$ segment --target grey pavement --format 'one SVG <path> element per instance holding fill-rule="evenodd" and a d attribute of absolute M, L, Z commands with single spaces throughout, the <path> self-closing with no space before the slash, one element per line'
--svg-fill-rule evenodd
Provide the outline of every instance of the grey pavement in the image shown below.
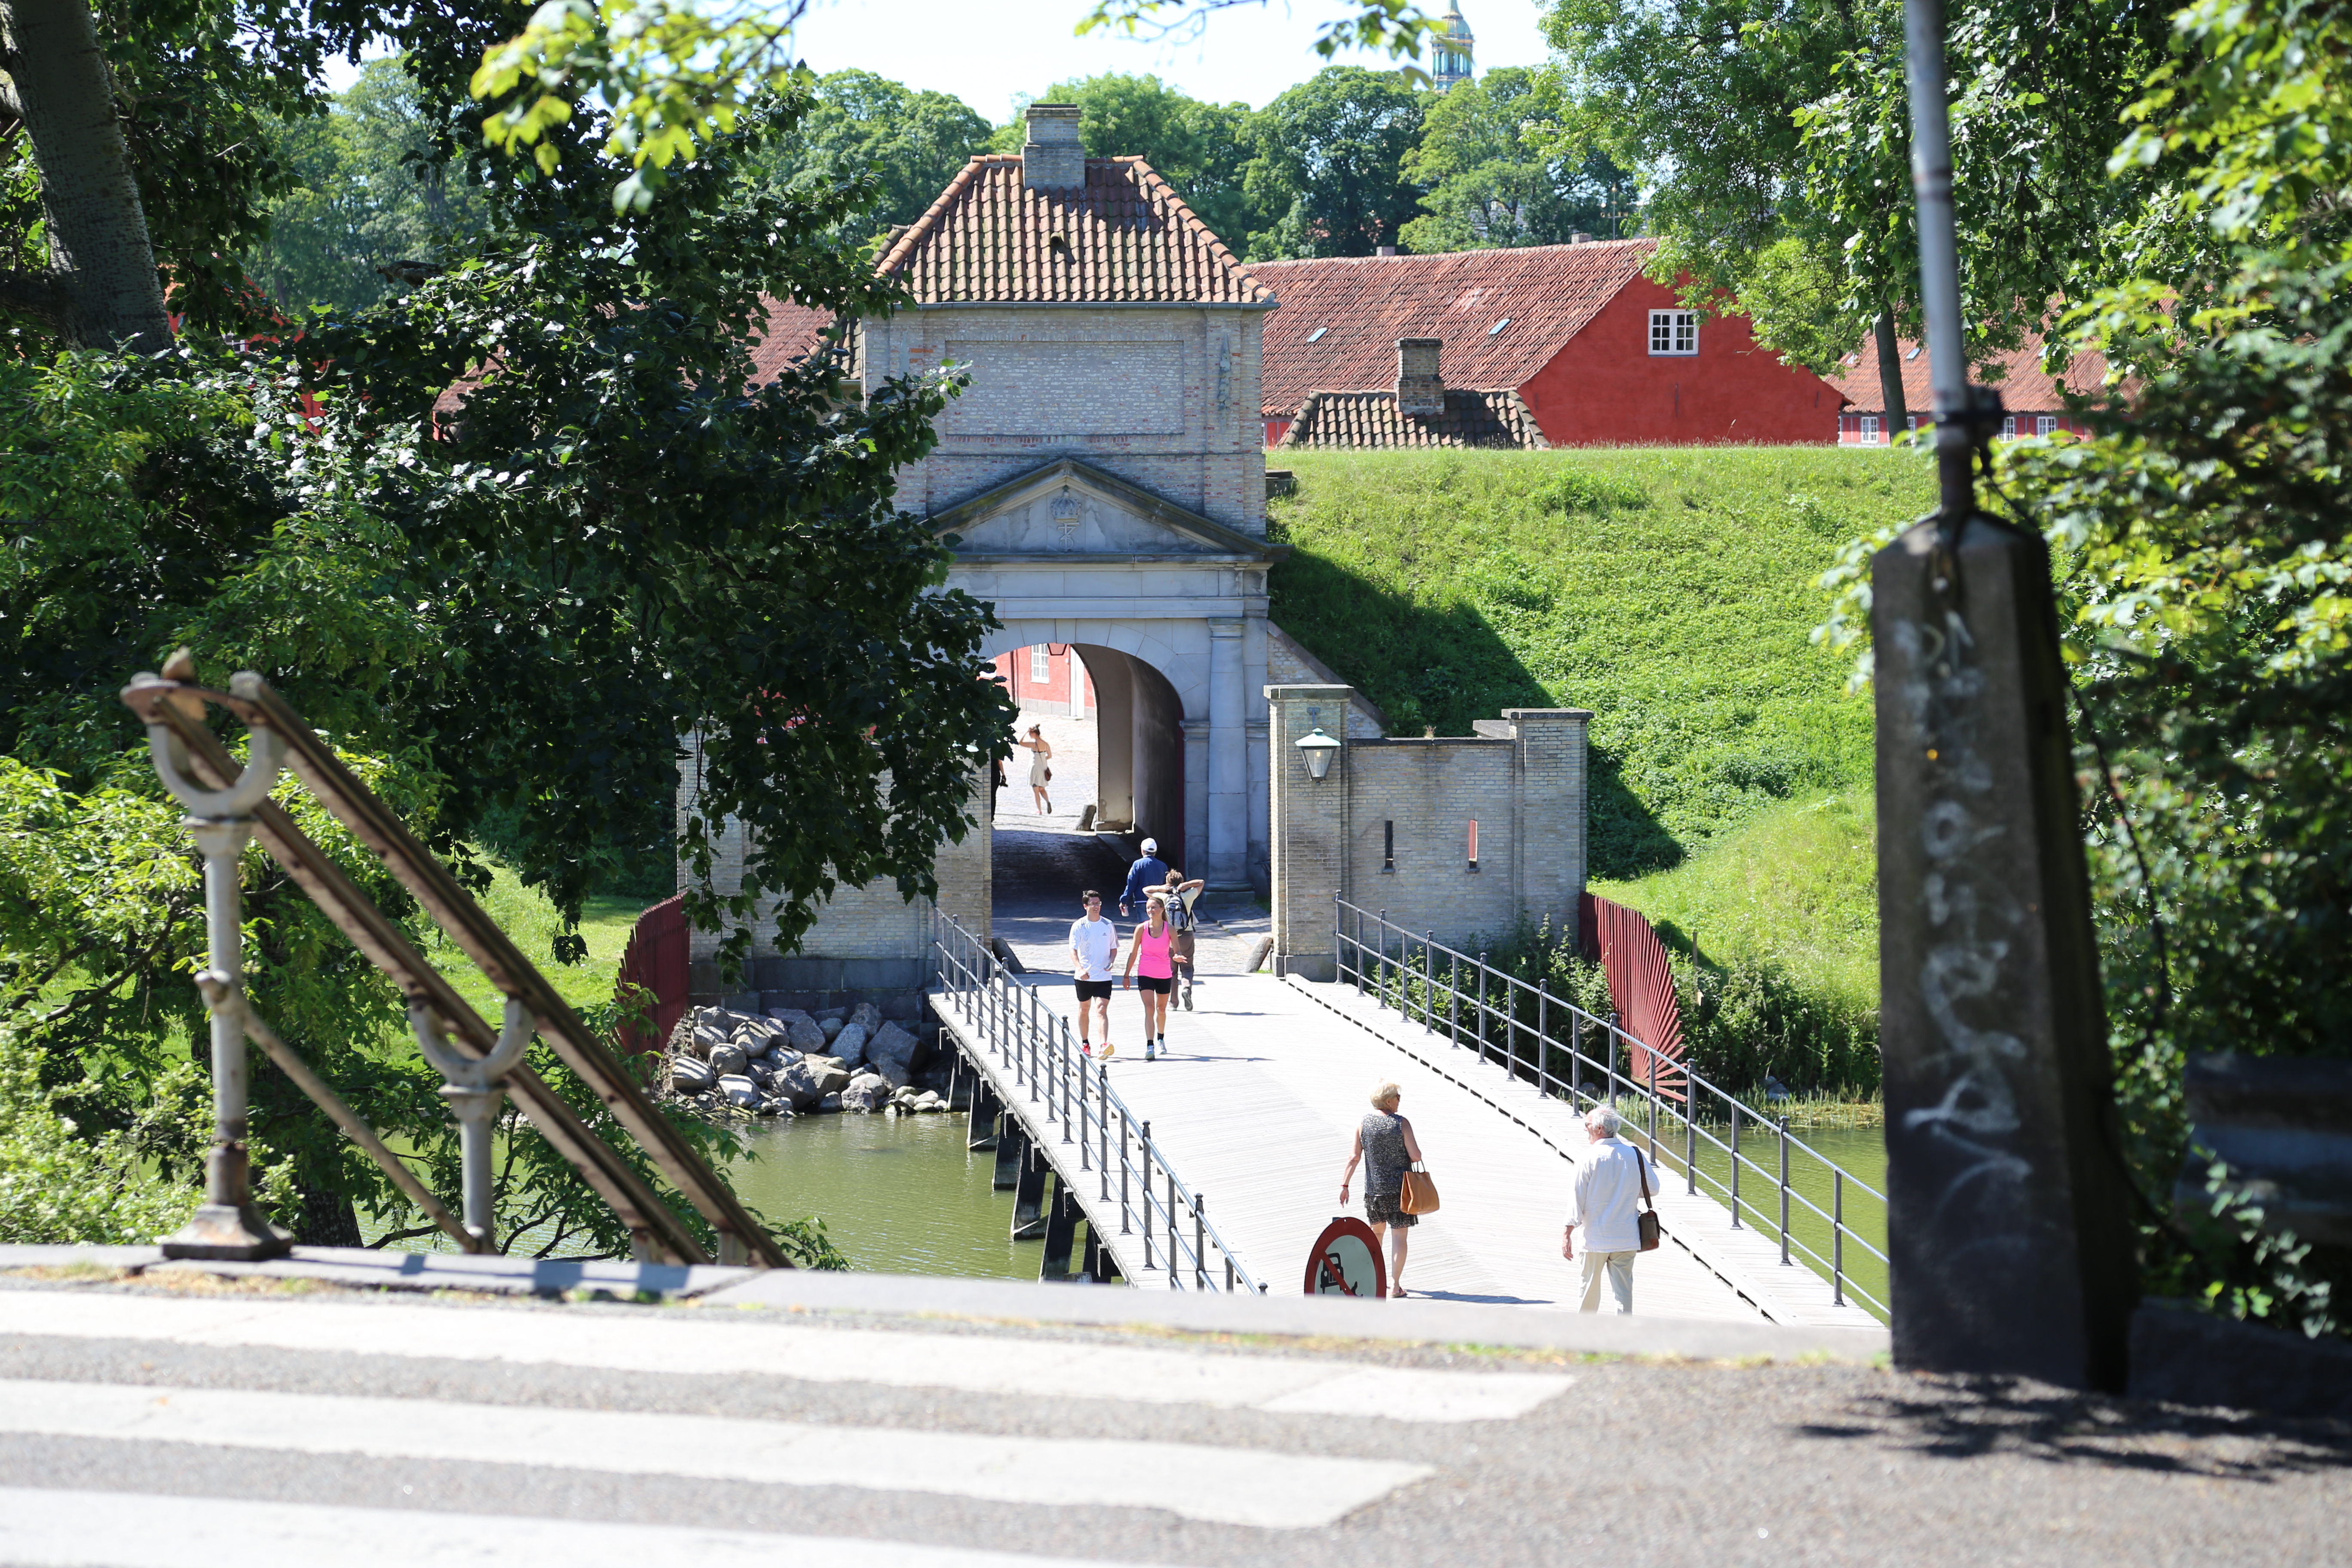
<path fill-rule="evenodd" d="M 1260 1334 L 1191 1317 L 1252 1307 L 1073 1287 L 838 1278 L 769 1275 L 692 1304 L 646 1306 L 361 1291 L 282 1279 L 125 1277 L 99 1265 L 14 1271 L 0 1258 L 0 1563 L 336 1563 L 477 1559 L 722 1563 L 758 1554 L 793 1563 L 2319 1563 L 2342 1561 L 2352 1428 L 2079 1396 L 2028 1384 L 1927 1378 L 1794 1356 L 1801 1331 L 1747 1327 L 1759 1353 L 1675 1355 L 1675 1337 L 1732 1328 L 1495 1314 L 1562 1340 L 1521 1349 L 1476 1340 L 1477 1308 L 1270 1300 Z M 1105 1303 L 1100 1325 L 1045 1321 L 1075 1296 Z"/>

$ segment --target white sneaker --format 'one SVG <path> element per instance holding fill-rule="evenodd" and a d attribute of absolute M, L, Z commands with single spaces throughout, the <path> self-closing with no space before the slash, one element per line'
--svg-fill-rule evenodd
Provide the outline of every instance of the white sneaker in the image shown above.
<path fill-rule="evenodd" d="M 1144 1059 L 1148 1062 L 1155 1060 L 1155 1048 L 1152 1041 L 1147 1040 L 1144 1051 Z"/>

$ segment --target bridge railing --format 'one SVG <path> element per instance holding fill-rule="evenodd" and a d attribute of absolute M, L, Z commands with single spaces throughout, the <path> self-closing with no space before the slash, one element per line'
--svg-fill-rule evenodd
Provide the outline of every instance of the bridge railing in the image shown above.
<path fill-rule="evenodd" d="M 1118 1209 L 1119 1237 L 1139 1238 L 1143 1277 L 1132 1281 L 1139 1286 L 1164 1282 L 1170 1289 L 1264 1295 L 1267 1288 L 1207 1217 L 1205 1196 L 1181 1182 L 1153 1139 L 1150 1121 L 1137 1116 L 1110 1086 L 1108 1066 L 1083 1055 L 1066 1018 L 1045 1005 L 1036 987 L 1017 984 L 998 956 L 952 918 L 933 910 L 931 946 L 935 1001 L 955 1012 L 982 1048 L 994 1058 L 1013 1091 L 1026 1096 L 1034 1124 L 1075 1150 L 1078 1171 L 1099 1186 L 1090 1215 Z"/>
<path fill-rule="evenodd" d="M 1580 1110 L 1604 1102 L 1626 1113 L 1663 1170 L 1679 1169 L 1692 1195 L 1706 1191 L 1729 1209 L 1733 1228 L 1753 1227 L 1777 1243 L 1783 1266 L 1800 1259 L 1829 1280 L 1837 1305 L 1851 1300 L 1884 1321 L 1891 1318 L 1880 1294 L 1856 1282 L 1848 1265 L 1849 1247 L 1875 1261 L 1882 1279 L 1887 1255 L 1855 1226 L 1885 1236 L 1885 1195 L 1790 1131 L 1787 1117 L 1774 1117 L 1713 1084 L 1682 1060 L 1661 1073 L 1659 1054 L 1618 1025 L 1485 962 L 1388 921 L 1385 910 L 1369 910 L 1334 897 L 1339 978 L 1382 1006 L 1392 1009 Z M 1827 1195 L 1826 1208 L 1803 1188 Z M 1759 1142 L 1770 1164 L 1758 1162 Z"/>

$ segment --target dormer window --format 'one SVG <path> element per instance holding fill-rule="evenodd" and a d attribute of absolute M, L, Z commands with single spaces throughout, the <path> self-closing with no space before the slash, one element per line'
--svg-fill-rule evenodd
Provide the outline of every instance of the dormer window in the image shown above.
<path fill-rule="evenodd" d="M 1696 310 L 1654 310 L 1649 312 L 1649 353 L 1653 356 L 1696 356 L 1698 352 L 1698 319 Z"/>
<path fill-rule="evenodd" d="M 1327 326 L 1318 328 L 1308 334 L 1306 341 L 1310 343 L 1318 342 L 1330 329 Z"/>
<path fill-rule="evenodd" d="M 1495 322 L 1488 330 L 1486 335 L 1492 337 L 1499 334 L 1511 324 L 1512 318 L 1503 318 Z"/>

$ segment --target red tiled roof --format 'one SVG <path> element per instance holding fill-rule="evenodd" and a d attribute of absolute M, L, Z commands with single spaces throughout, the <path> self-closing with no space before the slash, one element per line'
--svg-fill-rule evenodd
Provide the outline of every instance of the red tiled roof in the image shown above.
<path fill-rule="evenodd" d="M 1285 448 L 1344 448 L 1438 447 L 1529 448 L 1549 447 L 1526 404 L 1514 389 L 1478 391 L 1448 388 L 1444 416 L 1429 416 L 1400 414 L 1393 392 L 1316 392 L 1306 397 L 1278 445 Z"/>
<path fill-rule="evenodd" d="M 1019 156 L 985 155 L 973 158 L 920 218 L 890 246 L 878 270 L 902 279 L 919 303 L 1070 301 L 1263 304 L 1270 296 L 1164 180 L 1139 158 L 1088 159 L 1082 187 L 1034 191 L 1024 186 Z"/>
<path fill-rule="evenodd" d="M 1397 371 L 1396 339 L 1416 337 L 1443 339 L 1443 374 L 1448 387 L 1517 388 L 1526 383 L 1605 307 L 1650 261 L 1656 241 L 1640 239 L 1568 246 L 1495 249 L 1393 258 L 1335 258 L 1253 264 L 1252 274 L 1281 301 L 1264 331 L 1263 400 L 1268 416 L 1285 416 L 1316 390 L 1393 388 Z M 1497 332 L 1489 330 L 1507 317 L 1510 324 Z"/>
<path fill-rule="evenodd" d="M 2067 403 L 2061 388 L 2078 396 L 2097 396 L 2107 370 L 2105 355 L 2094 353 L 2078 355 L 2059 378 L 2042 372 L 2040 362 L 2044 339 L 2031 333 L 2021 347 L 1997 359 L 2005 373 L 2000 380 L 1986 382 L 2000 393 L 2007 411 L 2063 413 Z M 1874 339 L 1867 337 L 1825 379 L 1851 402 L 1850 413 L 1885 413 Z M 1906 410 L 1917 415 L 1934 410 L 1930 353 L 1918 342 L 1899 340 Z M 1975 378 L 1985 379 L 1989 373 L 1979 371 Z"/>
<path fill-rule="evenodd" d="M 765 300 L 767 318 L 760 339 L 752 349 L 752 384 L 766 383 L 789 365 L 807 357 L 821 347 L 824 333 L 834 325 L 835 314 L 833 310 L 810 308 L 790 300 L 779 300 L 772 297 Z"/>

